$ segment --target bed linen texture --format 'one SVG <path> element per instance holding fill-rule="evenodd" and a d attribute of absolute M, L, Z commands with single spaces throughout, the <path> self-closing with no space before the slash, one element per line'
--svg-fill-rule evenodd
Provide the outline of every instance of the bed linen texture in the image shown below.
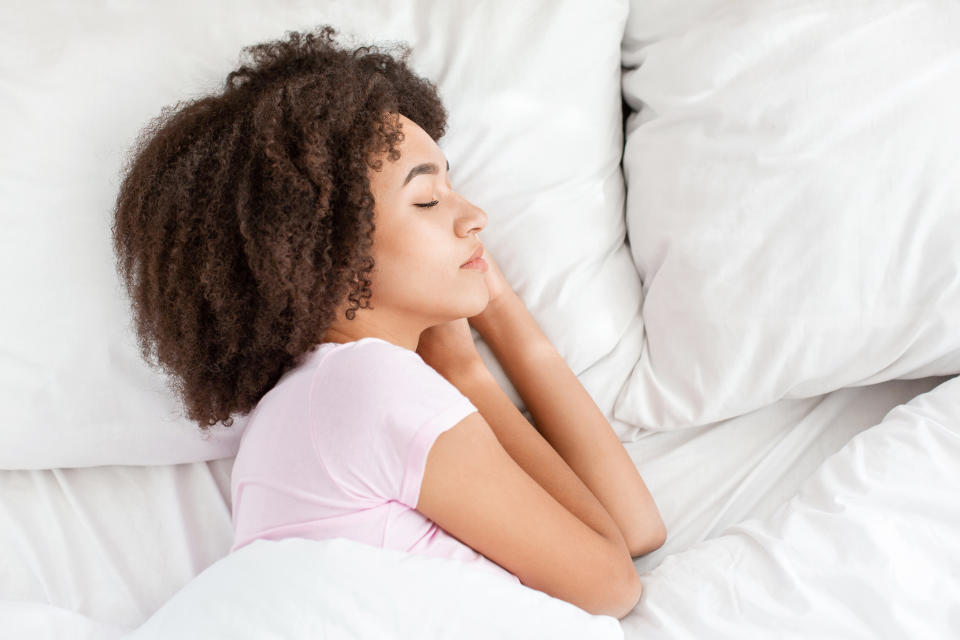
<path fill-rule="evenodd" d="M 960 119 L 955 116 L 960 99 L 960 6 L 955 0 L 793 0 L 695 1 L 633 0 L 623 40 L 623 96 L 628 107 L 623 164 L 627 188 L 626 217 L 631 253 L 643 283 L 644 351 L 616 400 L 614 417 L 639 429 L 670 430 L 715 422 L 785 398 L 813 396 L 843 387 L 894 379 L 960 374 Z"/>
<path fill-rule="evenodd" d="M 48 470 L 0 471 L 0 543 L 5 571 L 0 572 L 0 600 L 13 637 L 46 640 L 73 638 L 110 639 L 137 628 L 200 573 L 227 556 L 232 540 L 230 513 L 230 473 L 233 457 L 211 461 L 157 466 L 122 465 Z M 634 561 L 640 575 L 648 574 L 669 557 L 720 535 L 729 527 L 750 518 L 770 518 L 825 459 L 840 450 L 850 438 L 879 423 L 890 410 L 943 383 L 943 376 L 926 379 L 895 381 L 837 391 L 814 398 L 784 400 L 754 412 L 707 427 L 658 433 L 626 447 L 657 501 L 669 531 L 664 547 Z"/>
<path fill-rule="evenodd" d="M 626 637 L 646 640 L 776 638 L 787 639 L 832 638 L 850 640 L 891 640 L 907 638 L 950 639 L 960 633 L 960 376 L 890 411 L 881 423 L 859 434 L 826 461 L 800 487 L 798 494 L 767 518 L 745 518 L 716 537 L 670 557 L 642 578 L 647 595 L 622 622 Z"/>

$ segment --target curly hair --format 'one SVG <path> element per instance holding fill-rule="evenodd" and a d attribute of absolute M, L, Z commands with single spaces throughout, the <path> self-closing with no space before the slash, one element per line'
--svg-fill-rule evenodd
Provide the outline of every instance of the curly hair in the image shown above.
<path fill-rule="evenodd" d="M 336 46 L 334 27 L 324 25 L 308 32 L 285 32 L 286 38 L 242 48 L 239 67 L 227 75 L 222 92 L 167 106 L 141 130 L 125 160 L 112 229 L 118 272 L 129 294 L 141 356 L 152 366 L 161 365 L 191 419 L 204 431 L 220 422 L 229 427 L 235 414 L 247 414 L 304 353 L 319 345 L 345 298 L 351 303 L 344 316 L 352 321 L 358 308 L 370 308 L 374 205 L 367 170 L 383 168 L 376 156 L 385 151 L 391 161 L 401 157 L 396 145 L 404 135 L 387 114 L 400 112 L 437 140 L 444 135 L 448 116 L 434 83 L 413 73 L 407 64 L 411 47 L 403 43 L 397 57 L 378 45 L 361 46 L 352 51 Z"/>

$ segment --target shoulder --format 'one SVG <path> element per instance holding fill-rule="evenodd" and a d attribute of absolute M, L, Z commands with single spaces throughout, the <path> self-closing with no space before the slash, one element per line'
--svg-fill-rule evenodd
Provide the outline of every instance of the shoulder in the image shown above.
<path fill-rule="evenodd" d="M 340 375 L 349 371 L 361 371 L 365 368 L 369 368 L 371 373 L 390 368 L 430 368 L 418 353 L 378 338 L 368 337 L 355 341 L 337 345 L 324 355 L 318 365 L 317 371 L 336 369 Z"/>
<path fill-rule="evenodd" d="M 319 360 L 313 375 L 313 385 L 319 392 L 323 389 L 354 396 L 360 395 L 387 399 L 392 396 L 403 396 L 416 390 L 428 391 L 440 387 L 453 386 L 421 358 L 420 353 L 377 338 L 364 338 L 359 340 L 334 347 Z"/>
<path fill-rule="evenodd" d="M 419 353 L 377 338 L 365 338 L 358 341 L 335 347 L 320 364 L 314 377 L 313 398 L 324 404 L 341 405 L 348 402 L 363 414 L 372 412 L 382 418 L 387 416 L 411 424 L 421 423 L 425 417 L 436 415 L 455 406 L 460 407 L 473 406 L 459 389 L 423 360 Z"/>

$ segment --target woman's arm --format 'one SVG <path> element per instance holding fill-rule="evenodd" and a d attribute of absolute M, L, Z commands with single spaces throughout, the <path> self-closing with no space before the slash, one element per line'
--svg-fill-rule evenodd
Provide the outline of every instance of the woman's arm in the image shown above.
<path fill-rule="evenodd" d="M 631 556 L 636 557 L 659 548 L 666 539 L 666 530 L 654 501 L 626 450 L 600 410 L 562 357 L 544 334 L 518 295 L 511 291 L 491 302 L 481 315 L 470 318 L 470 324 L 476 328 L 495 355 L 529 410 L 540 433 L 590 490 L 619 528 Z M 526 464 L 534 463 L 543 452 L 521 451 L 518 459 L 497 432 L 504 446 L 521 466 L 548 490 L 555 478 L 542 478 L 537 475 L 562 475 L 558 468 L 545 465 L 531 471 Z M 503 423 L 487 418 L 491 425 Z M 504 434 L 508 439 L 515 436 Z"/>
<path fill-rule="evenodd" d="M 585 484 L 518 409 L 497 382 L 480 357 L 464 366 L 447 369 L 443 375 L 466 396 L 477 408 L 504 449 L 522 469 L 578 519 L 621 549 L 625 560 L 629 557 L 629 548 L 617 524 Z"/>

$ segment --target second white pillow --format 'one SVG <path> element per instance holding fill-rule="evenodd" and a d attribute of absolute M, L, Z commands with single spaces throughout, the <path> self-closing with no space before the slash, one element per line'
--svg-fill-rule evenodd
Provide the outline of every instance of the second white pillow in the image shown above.
<path fill-rule="evenodd" d="M 636 112 L 628 120 L 624 166 L 627 185 L 627 222 L 632 254 L 643 283 L 646 350 L 617 398 L 615 417 L 649 429 L 666 430 L 710 423 L 740 415 L 784 398 L 810 397 L 847 386 L 960 372 L 960 180 L 958 176 L 960 77 L 960 4 L 939 1 L 834 3 L 830 0 L 784 0 L 704 6 L 699 20 L 687 20 L 671 7 L 634 2 L 623 49 L 625 99 Z"/>

